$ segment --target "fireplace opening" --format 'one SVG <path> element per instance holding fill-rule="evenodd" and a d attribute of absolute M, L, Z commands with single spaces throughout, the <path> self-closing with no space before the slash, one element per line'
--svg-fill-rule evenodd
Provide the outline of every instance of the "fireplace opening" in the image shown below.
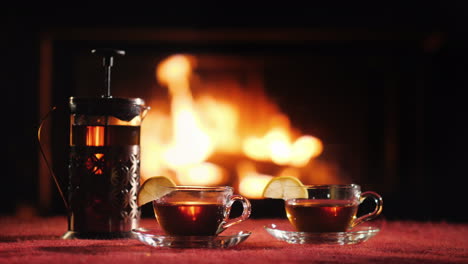
<path fill-rule="evenodd" d="M 89 50 L 98 47 L 112 47 L 126 50 L 127 56 L 116 58 L 112 76 L 112 94 L 117 97 L 143 98 L 151 108 L 142 125 L 141 144 L 141 179 L 164 174 L 185 185 L 232 185 L 237 193 L 254 200 L 254 217 L 283 215 L 283 211 L 271 201 L 261 200 L 261 191 L 268 180 L 275 176 L 288 175 L 296 177 L 306 184 L 345 183 L 355 182 L 383 194 L 391 193 L 396 184 L 397 122 L 395 114 L 398 103 L 393 67 L 395 63 L 392 53 L 394 48 L 393 36 L 360 34 L 360 40 L 349 42 L 350 34 L 340 31 L 326 32 L 310 30 L 278 31 L 233 31 L 226 28 L 220 36 L 220 31 L 138 31 L 116 31 L 113 39 L 104 38 L 95 30 L 79 30 L 71 32 L 51 31 L 43 38 L 41 58 L 46 65 L 41 74 L 50 80 L 41 86 L 41 95 L 50 100 L 40 100 L 41 111 L 45 112 L 51 104 L 59 107 L 51 121 L 50 136 L 54 141 L 50 149 L 55 170 L 58 175 L 66 175 L 68 136 L 63 130 L 68 127 L 67 103 L 70 96 L 99 96 L 104 84 L 101 59 L 92 55 Z M 60 212 L 62 207 L 55 191 L 50 188 L 50 177 L 43 168 L 41 175 L 42 208 Z M 281 210 L 269 210 L 270 206 Z"/>

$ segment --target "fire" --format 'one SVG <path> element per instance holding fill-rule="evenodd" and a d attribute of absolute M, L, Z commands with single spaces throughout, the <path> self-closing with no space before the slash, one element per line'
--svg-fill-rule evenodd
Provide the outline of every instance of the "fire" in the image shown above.
<path fill-rule="evenodd" d="M 257 173 L 251 173 L 242 178 L 239 185 L 239 192 L 247 197 L 252 198 L 262 198 L 263 189 L 273 176 Z"/>
<path fill-rule="evenodd" d="M 273 176 L 262 174 L 257 172 L 255 167 L 253 163 L 244 161 L 239 163 L 237 167 L 237 173 L 240 177 L 239 190 L 240 193 L 250 198 L 261 198 L 262 196 L 263 190 L 269 180 L 273 178 Z"/>
<path fill-rule="evenodd" d="M 159 83 L 168 89 L 170 97 L 169 113 L 160 110 L 152 111 L 147 117 L 142 134 L 142 178 L 160 174 L 167 175 L 170 171 L 181 185 L 213 185 L 229 183 L 228 174 L 222 165 L 208 162 L 209 158 L 220 153 L 238 159 L 250 159 L 256 161 L 265 161 L 280 166 L 297 168 L 306 166 L 310 160 L 320 155 L 323 149 L 322 143 L 318 138 L 308 135 L 301 135 L 290 126 L 288 117 L 283 114 L 261 93 L 247 95 L 245 91 L 236 92 L 240 87 L 228 82 L 224 84 L 230 92 L 223 97 L 219 95 L 219 84 L 202 84 L 208 90 L 196 96 L 192 95 L 191 86 L 198 79 L 193 70 L 197 63 L 196 58 L 184 55 L 173 55 L 161 62 L 156 69 L 156 76 Z M 261 174 L 251 169 L 247 171 L 238 172 L 240 193 L 250 198 L 257 197 L 272 175 Z M 208 91 L 218 91 L 217 97 Z M 159 101 L 153 105 L 165 104 Z M 261 83 L 257 86 L 262 87 Z"/>
<path fill-rule="evenodd" d="M 297 167 L 303 167 L 308 163 L 310 159 L 316 157 L 322 153 L 323 146 L 320 140 L 312 136 L 301 136 L 292 143 L 288 133 L 282 128 L 273 128 L 263 138 L 251 137 L 246 139 L 243 146 L 244 151 L 247 156 L 255 160 L 270 160 L 276 164 L 281 165 L 291 165 Z"/>
<path fill-rule="evenodd" d="M 170 168 L 177 170 L 178 168 L 198 164 L 206 160 L 213 151 L 213 144 L 210 138 L 200 123 L 189 86 L 189 81 L 191 73 L 191 63 L 187 57 L 181 55 L 177 55 L 167 59 L 160 64 L 157 70 L 157 75 L 158 79 L 162 84 L 166 84 L 171 94 L 171 111 L 173 119 L 173 138 L 169 148 L 165 151 L 164 156 L 165 160 Z"/>
<path fill-rule="evenodd" d="M 291 154 L 291 165 L 297 167 L 302 167 L 306 165 L 310 160 L 310 159 L 314 158 L 318 156 L 322 153 L 323 149 L 323 145 L 321 141 L 317 138 L 309 135 L 298 137 L 291 146 L 292 151 Z"/>
<path fill-rule="evenodd" d="M 225 171 L 221 167 L 209 162 L 203 162 L 192 166 L 177 170 L 178 174 L 177 177 L 180 182 L 183 182 L 184 185 L 213 185 L 221 183 L 225 176 Z"/>

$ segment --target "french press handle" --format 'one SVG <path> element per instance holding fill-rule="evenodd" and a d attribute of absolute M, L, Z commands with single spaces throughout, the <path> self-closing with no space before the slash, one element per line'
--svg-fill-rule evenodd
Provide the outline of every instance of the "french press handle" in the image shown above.
<path fill-rule="evenodd" d="M 45 122 L 49 117 L 56 109 L 56 107 L 51 108 L 48 113 L 40 120 L 40 124 L 37 131 L 37 138 L 39 145 L 39 149 L 42 156 L 44 160 L 46 166 L 55 183 L 59 193 L 62 199 L 67 210 L 70 210 L 70 207 L 63 190 L 65 189 L 63 183 L 55 174 L 44 150 L 41 139 L 41 133 Z"/>

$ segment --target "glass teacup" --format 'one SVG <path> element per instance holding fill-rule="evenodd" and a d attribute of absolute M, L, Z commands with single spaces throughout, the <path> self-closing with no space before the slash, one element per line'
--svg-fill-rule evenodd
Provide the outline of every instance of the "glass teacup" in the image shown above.
<path fill-rule="evenodd" d="M 362 223 L 378 216 L 382 211 L 383 205 L 383 201 L 381 196 L 375 192 L 369 191 L 361 193 L 361 189 L 359 185 L 353 184 L 347 185 L 319 185 L 297 186 L 286 186 L 285 189 L 290 188 L 304 188 L 307 192 L 307 197 L 287 199 L 285 203 L 286 214 L 290 222 L 297 231 L 304 232 L 315 232 L 319 233 L 326 232 L 345 232 Z M 371 198 L 376 205 L 373 211 L 358 217 L 356 215 L 360 204 L 367 198 Z M 297 194 L 302 192 L 293 192 Z"/>
<path fill-rule="evenodd" d="M 249 218 L 251 211 L 251 206 L 249 201 L 243 196 L 233 194 L 233 188 L 228 186 L 212 187 L 190 186 L 177 186 L 173 187 L 163 187 L 168 189 L 165 195 L 158 199 L 153 201 L 153 206 L 156 218 L 160 226 L 167 235 L 178 236 L 215 236 L 231 226 L 239 223 Z M 243 206 L 243 211 L 240 217 L 232 219 L 229 218 L 231 207 L 235 201 L 240 201 Z"/>

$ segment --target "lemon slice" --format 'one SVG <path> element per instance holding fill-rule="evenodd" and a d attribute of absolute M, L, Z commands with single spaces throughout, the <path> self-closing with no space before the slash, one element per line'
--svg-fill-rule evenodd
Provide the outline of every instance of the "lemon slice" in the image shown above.
<path fill-rule="evenodd" d="M 137 205 L 140 206 L 157 199 L 163 196 L 169 192 L 169 190 L 163 187 L 172 187 L 176 186 L 173 180 L 165 176 L 155 176 L 150 178 L 149 178 L 143 183 L 138 192 L 137 199 Z"/>
<path fill-rule="evenodd" d="M 263 191 L 263 197 L 268 198 L 283 199 L 304 198 L 308 198 L 308 194 L 307 190 L 299 179 L 291 176 L 279 176 L 274 178 L 273 178 L 268 182 Z"/>

